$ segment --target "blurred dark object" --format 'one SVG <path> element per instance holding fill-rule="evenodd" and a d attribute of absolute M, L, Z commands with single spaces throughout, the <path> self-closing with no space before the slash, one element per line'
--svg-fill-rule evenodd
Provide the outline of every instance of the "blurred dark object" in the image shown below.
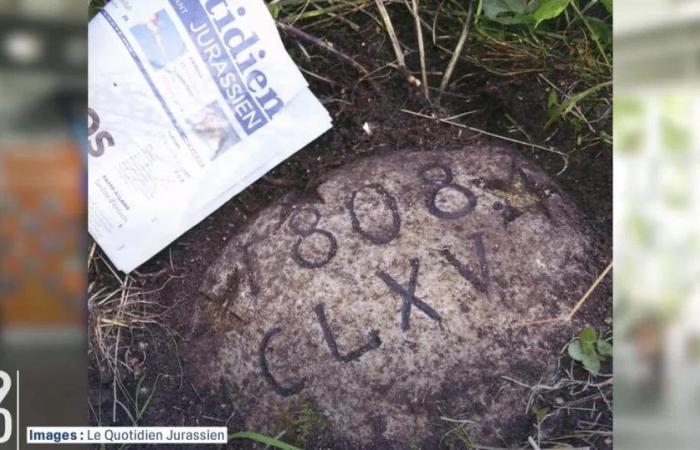
<path fill-rule="evenodd" d="M 86 58 L 87 49 L 85 35 L 85 26 L 81 23 L 74 24 L 56 23 L 40 19 L 2 15 L 0 19 L 0 41 L 2 45 L 0 53 L 0 66 L 3 70 L 16 71 L 46 71 L 55 74 L 67 74 L 81 76 L 85 76 Z"/>

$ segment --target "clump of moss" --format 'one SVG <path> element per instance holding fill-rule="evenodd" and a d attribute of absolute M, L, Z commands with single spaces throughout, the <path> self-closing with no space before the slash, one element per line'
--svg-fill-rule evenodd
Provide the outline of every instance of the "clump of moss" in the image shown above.
<path fill-rule="evenodd" d="M 286 441 L 294 445 L 304 448 L 316 439 L 321 436 L 327 425 L 327 420 L 325 416 L 319 412 L 308 402 L 305 401 L 294 405 L 282 411 L 279 417 L 279 425 L 280 431 L 284 431 L 284 436 Z"/>
<path fill-rule="evenodd" d="M 469 433 L 464 426 L 460 425 L 451 429 L 444 434 L 441 440 L 441 444 L 443 448 L 451 450 L 472 450 L 476 448 L 473 440 Z"/>

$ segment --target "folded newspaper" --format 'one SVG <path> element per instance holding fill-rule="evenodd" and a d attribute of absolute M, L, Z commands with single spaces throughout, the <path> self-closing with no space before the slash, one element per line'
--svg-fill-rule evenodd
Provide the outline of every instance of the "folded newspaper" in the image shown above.
<path fill-rule="evenodd" d="M 88 211 L 89 232 L 119 269 L 129 273 L 260 177 L 331 127 L 331 117 L 315 97 L 283 46 L 273 20 L 262 0 L 112 0 L 89 24 Z"/>

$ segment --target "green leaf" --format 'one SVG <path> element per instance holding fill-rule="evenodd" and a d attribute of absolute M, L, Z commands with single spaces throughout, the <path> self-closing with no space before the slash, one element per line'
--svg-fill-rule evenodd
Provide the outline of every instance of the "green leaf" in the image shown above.
<path fill-rule="evenodd" d="M 588 23 L 592 32 L 591 37 L 605 47 L 611 46 L 612 41 L 612 28 L 610 24 L 596 18 L 586 17 Z"/>
<path fill-rule="evenodd" d="M 281 4 L 278 2 L 272 2 L 267 5 L 269 11 L 273 19 L 277 19 L 279 15 L 281 8 Z"/>
<path fill-rule="evenodd" d="M 522 24 L 536 26 L 543 21 L 558 17 L 566 8 L 569 4 L 571 0 L 536 0 L 532 1 L 522 0 L 483 0 L 482 7 L 482 12 L 484 17 L 492 21 L 507 25 Z"/>
<path fill-rule="evenodd" d="M 530 12 L 529 6 L 526 0 L 483 0 L 482 8 L 482 12 L 485 18 L 503 24 L 522 24 L 531 22 L 532 19 L 528 13 Z"/>
<path fill-rule="evenodd" d="M 94 4 L 91 3 L 88 8 L 88 16 L 89 20 L 96 16 L 100 11 L 103 7 L 104 6 L 98 6 Z"/>
<path fill-rule="evenodd" d="M 580 334 L 580 340 L 583 342 L 591 343 L 595 343 L 598 339 L 598 334 L 597 332 L 594 328 L 588 327 L 582 330 Z"/>
<path fill-rule="evenodd" d="M 578 340 L 570 342 L 567 349 L 569 356 L 573 359 L 577 361 L 583 361 L 585 355 Z"/>
<path fill-rule="evenodd" d="M 262 434 L 251 432 L 237 432 L 229 435 L 229 441 L 235 439 L 244 439 L 256 441 L 282 450 L 301 450 L 299 448 Z"/>
<path fill-rule="evenodd" d="M 559 106 L 554 116 L 550 118 L 544 127 L 546 129 L 561 116 L 570 112 L 575 108 L 577 104 L 590 95 L 601 89 L 612 85 L 612 81 L 606 81 L 585 90 L 563 101 Z"/>
<path fill-rule="evenodd" d="M 559 105 L 558 99 L 558 95 L 555 89 L 551 88 L 549 91 L 547 98 L 547 106 L 548 118 L 552 118 L 556 112 Z"/>
<path fill-rule="evenodd" d="M 531 13 L 536 27 L 543 21 L 558 17 L 566 8 L 569 4 L 571 0 L 541 0 L 537 5 L 536 9 Z"/>
<path fill-rule="evenodd" d="M 595 342 L 581 341 L 581 346 L 582 352 L 586 355 L 596 355 Z"/>
<path fill-rule="evenodd" d="M 550 412 L 549 408 L 545 407 L 538 409 L 534 411 L 535 416 L 538 423 L 542 422 L 549 413 Z"/>
<path fill-rule="evenodd" d="M 480 34 L 488 38 L 490 38 L 496 41 L 501 42 L 505 40 L 505 31 L 504 27 L 499 24 L 489 26 L 489 25 L 476 24 L 478 25 L 475 28 L 476 33 Z"/>
<path fill-rule="evenodd" d="M 602 339 L 597 340 L 597 345 L 598 353 L 603 356 L 612 356 L 613 352 L 613 346 L 609 343 Z"/>
<path fill-rule="evenodd" d="M 598 375 L 600 370 L 600 362 L 596 354 L 585 354 L 582 362 L 585 369 L 589 372 L 594 375 Z"/>
<path fill-rule="evenodd" d="M 612 14 L 613 12 L 613 0 L 602 0 L 601 2 L 609 13 Z"/>
<path fill-rule="evenodd" d="M 485 17 L 491 20 L 497 21 L 499 16 L 510 14 L 522 14 L 526 13 L 527 4 L 525 0 L 483 0 L 482 11 Z"/>

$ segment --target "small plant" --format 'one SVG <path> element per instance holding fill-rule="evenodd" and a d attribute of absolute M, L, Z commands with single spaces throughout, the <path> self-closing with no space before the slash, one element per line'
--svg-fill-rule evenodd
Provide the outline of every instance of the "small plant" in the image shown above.
<path fill-rule="evenodd" d="M 602 338 L 595 329 L 588 327 L 582 330 L 579 336 L 570 342 L 568 346 L 568 354 L 574 360 L 582 363 L 585 369 L 593 375 L 598 375 L 600 371 L 600 363 L 612 356 L 613 346 Z"/>

